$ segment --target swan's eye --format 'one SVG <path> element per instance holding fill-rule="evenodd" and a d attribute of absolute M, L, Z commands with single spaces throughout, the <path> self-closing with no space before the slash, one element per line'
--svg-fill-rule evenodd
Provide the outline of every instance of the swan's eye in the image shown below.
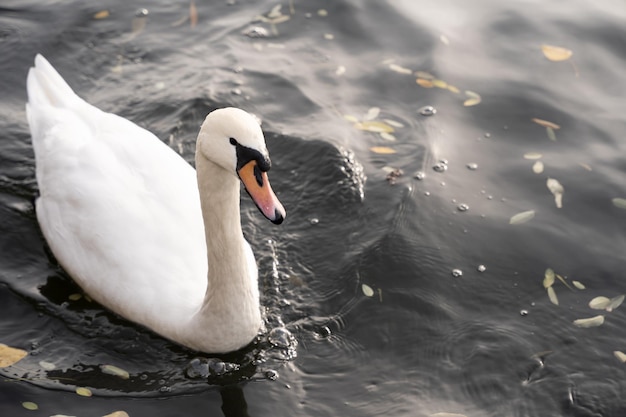
<path fill-rule="evenodd" d="M 263 184 L 262 172 L 258 164 L 255 164 L 254 169 L 254 175 L 258 185 L 262 188 Z"/>
<path fill-rule="evenodd" d="M 235 139 L 231 137 L 229 140 L 230 144 L 234 146 L 236 146 L 238 143 Z"/>

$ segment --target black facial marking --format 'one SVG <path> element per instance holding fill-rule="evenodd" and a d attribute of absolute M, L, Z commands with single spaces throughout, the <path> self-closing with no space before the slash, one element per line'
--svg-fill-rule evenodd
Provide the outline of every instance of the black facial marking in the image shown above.
<path fill-rule="evenodd" d="M 259 185 L 262 185 L 261 172 L 265 172 L 269 170 L 271 166 L 271 161 L 260 152 L 254 149 L 239 144 L 234 138 L 230 138 L 230 143 L 236 148 L 237 166 L 237 170 L 241 169 L 245 165 L 254 159 L 257 163 L 255 170 L 255 176 Z M 257 175 L 257 168 L 261 171 Z"/>

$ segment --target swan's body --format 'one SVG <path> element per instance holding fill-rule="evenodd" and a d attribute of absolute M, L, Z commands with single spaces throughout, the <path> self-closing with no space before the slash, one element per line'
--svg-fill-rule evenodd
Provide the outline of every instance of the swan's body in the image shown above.
<path fill-rule="evenodd" d="M 283 220 L 284 210 L 271 190 L 265 173 L 270 166 L 261 129 L 255 119 L 244 111 L 232 108 L 217 110 L 208 115 L 197 138 L 196 171 L 179 156 L 152 134 L 125 119 L 102 111 L 80 99 L 43 57 L 37 56 L 28 76 L 28 96 L 27 113 L 36 159 L 36 174 L 40 192 L 36 205 L 37 218 L 45 238 L 58 261 L 88 295 L 113 311 L 183 345 L 205 352 L 227 352 L 243 347 L 255 337 L 261 324 L 256 265 L 252 251 L 242 234 L 239 208 L 240 190 L 238 175 L 263 213 L 277 224 Z"/>

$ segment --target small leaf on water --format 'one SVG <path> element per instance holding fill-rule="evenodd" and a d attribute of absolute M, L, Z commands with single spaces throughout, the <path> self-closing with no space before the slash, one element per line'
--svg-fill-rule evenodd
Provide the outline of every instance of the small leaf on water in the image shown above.
<path fill-rule="evenodd" d="M 548 138 L 552 141 L 557 141 L 556 135 L 554 129 L 551 127 L 546 127 L 546 131 Z"/>
<path fill-rule="evenodd" d="M 48 371 L 53 370 L 56 368 L 56 365 L 53 363 L 45 361 L 41 360 L 43 361 L 39 361 L 39 366 L 40 364 L 41 368 Z"/>
<path fill-rule="evenodd" d="M 479 104 L 481 101 L 481 96 L 478 94 L 472 91 L 466 90 L 465 93 L 469 98 L 468 99 L 464 101 L 463 105 L 466 106 L 473 106 Z"/>
<path fill-rule="evenodd" d="M 102 417 L 129 417 L 129 415 L 127 412 L 123 411 L 116 411 L 112 413 L 104 416 Z"/>
<path fill-rule="evenodd" d="M 530 152 L 523 155 L 524 159 L 531 160 L 536 160 L 542 158 L 542 154 L 534 152 Z"/>
<path fill-rule="evenodd" d="M 93 395 L 91 391 L 87 388 L 83 387 L 77 387 L 75 391 L 78 395 L 86 397 L 90 397 Z"/>
<path fill-rule="evenodd" d="M 545 270 L 544 276 L 543 285 L 546 289 L 550 287 L 554 284 L 555 280 L 555 275 L 554 271 L 550 268 L 549 268 Z"/>
<path fill-rule="evenodd" d="M 343 115 L 344 119 L 350 122 L 354 123 L 358 123 L 360 121 L 355 116 L 349 115 Z"/>
<path fill-rule="evenodd" d="M 589 302 L 589 307 L 593 309 L 603 310 L 607 308 L 611 302 L 612 301 L 608 298 L 603 296 L 599 296 L 594 298 Z"/>
<path fill-rule="evenodd" d="M 401 123 L 397 121 L 390 119 L 384 119 L 384 122 L 395 128 L 401 128 L 405 126 Z"/>
<path fill-rule="evenodd" d="M 370 121 L 376 119 L 380 113 L 380 108 L 378 107 L 371 107 L 368 111 L 364 117 L 364 120 Z"/>
<path fill-rule="evenodd" d="M 389 64 L 389 69 L 390 69 L 395 72 L 402 74 L 406 74 L 408 75 L 412 74 L 413 71 L 410 69 L 394 64 Z"/>
<path fill-rule="evenodd" d="M 557 179 L 550 178 L 549 177 L 546 183 L 547 187 L 551 192 L 554 195 L 556 207 L 558 208 L 562 208 L 562 199 L 564 191 L 564 188 Z"/>
<path fill-rule="evenodd" d="M 626 209 L 626 198 L 613 198 L 612 201 L 613 205 L 617 207 L 622 209 Z"/>
<path fill-rule="evenodd" d="M 532 170 L 535 174 L 539 174 L 543 173 L 544 169 L 544 163 L 541 161 L 537 161 L 533 164 L 532 169 Z"/>
<path fill-rule="evenodd" d="M 626 354 L 620 351 L 613 351 L 614 355 L 620 362 L 625 363 L 626 363 Z"/>
<path fill-rule="evenodd" d="M 553 304 L 558 305 L 559 305 L 559 302 L 553 287 L 548 287 L 547 290 L 547 292 L 549 299 Z"/>
<path fill-rule="evenodd" d="M 515 225 L 524 223 L 532 219 L 535 215 L 535 211 L 534 210 L 531 210 L 522 212 L 516 214 L 510 218 L 509 224 Z"/>
<path fill-rule="evenodd" d="M 444 81 L 439 79 L 433 79 L 432 82 L 433 86 L 439 88 L 446 89 L 448 85 L 447 82 Z"/>
<path fill-rule="evenodd" d="M 414 75 L 418 78 L 419 78 L 427 80 L 431 80 L 435 79 L 434 75 L 424 71 L 416 71 Z"/>
<path fill-rule="evenodd" d="M 383 146 L 375 146 L 370 148 L 371 151 L 378 154 L 395 154 L 396 152 L 397 151 L 392 148 Z"/>
<path fill-rule="evenodd" d="M 578 327 L 585 328 L 596 327 L 602 325 L 604 322 L 604 317 L 603 315 L 599 315 L 589 318 L 587 318 L 574 320 L 573 324 Z"/>
<path fill-rule="evenodd" d="M 78 293 L 74 293 L 74 294 L 69 295 L 68 299 L 71 301 L 76 301 L 81 299 L 82 298 L 82 294 Z"/>
<path fill-rule="evenodd" d="M 354 124 L 354 127 L 360 130 L 378 133 L 385 132 L 390 133 L 394 132 L 394 128 L 386 123 L 378 121 L 368 120 L 369 121 L 358 122 Z"/>
<path fill-rule="evenodd" d="M 536 118 L 532 118 L 531 120 L 536 123 L 544 127 L 549 127 L 555 130 L 561 129 L 560 128 L 560 126 L 555 123 L 542 119 Z"/>
<path fill-rule="evenodd" d="M 21 404 L 25 409 L 33 411 L 39 409 L 38 405 L 36 403 L 27 401 L 28 402 L 22 402 L 22 404 Z"/>
<path fill-rule="evenodd" d="M 27 356 L 27 352 L 21 349 L 10 347 L 4 344 L 0 344 L 0 368 L 8 367 L 18 362 L 26 356 Z"/>
<path fill-rule="evenodd" d="M 585 163 L 579 163 L 580 166 L 586 170 L 590 172 L 594 170 L 592 168 L 589 164 Z"/>
<path fill-rule="evenodd" d="M 573 289 L 561 275 L 557 274 L 556 273 L 556 278 L 557 278 L 569 289 L 573 291 Z"/>
<path fill-rule="evenodd" d="M 93 18 L 97 20 L 104 19 L 110 16 L 110 12 L 107 10 L 101 10 L 93 15 Z"/>
<path fill-rule="evenodd" d="M 427 88 L 433 88 L 434 86 L 433 82 L 431 80 L 422 78 L 417 78 L 416 81 L 416 83 L 422 87 Z"/>
<path fill-rule="evenodd" d="M 541 48 L 544 55 L 548 60 L 556 62 L 561 61 L 567 60 L 573 55 L 572 51 L 566 48 L 551 45 L 543 44 Z"/>
<path fill-rule="evenodd" d="M 382 138 L 389 141 L 396 141 L 396 137 L 393 135 L 389 133 L 385 132 L 381 132 L 380 134 L 381 138 Z"/>
<path fill-rule="evenodd" d="M 611 299 L 609 305 L 607 305 L 606 310 L 606 311 L 611 312 L 622 304 L 625 298 L 624 294 Z"/>
<path fill-rule="evenodd" d="M 571 282 L 577 289 L 582 290 L 586 289 L 586 287 L 580 282 L 575 280 Z"/>
<path fill-rule="evenodd" d="M 368 297 L 372 297 L 374 295 L 374 291 L 370 286 L 366 284 L 362 284 L 362 286 L 361 288 L 364 295 Z"/>
<path fill-rule="evenodd" d="M 101 370 L 103 373 L 111 375 L 116 376 L 122 379 L 129 379 L 129 372 L 116 366 L 106 364 L 108 365 L 102 365 L 100 366 Z"/>
<path fill-rule="evenodd" d="M 198 21 L 198 14 L 196 6 L 194 0 L 190 2 L 189 10 L 190 26 L 193 28 L 197 25 Z"/>
<path fill-rule="evenodd" d="M 453 85 L 448 84 L 447 89 L 451 92 L 457 94 L 461 93 L 460 92 L 460 89 Z"/>

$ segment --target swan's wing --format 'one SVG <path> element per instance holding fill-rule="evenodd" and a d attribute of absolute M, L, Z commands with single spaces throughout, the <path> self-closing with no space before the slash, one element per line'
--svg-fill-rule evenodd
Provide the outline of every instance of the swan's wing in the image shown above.
<path fill-rule="evenodd" d="M 40 194 L 36 204 L 37 217 L 44 235 L 58 261 L 90 296 L 118 313 L 150 327 L 153 320 L 179 322 L 181 317 L 188 318 L 202 303 L 207 282 L 206 249 L 195 171 L 179 156 L 149 132 L 120 117 L 103 112 L 78 98 L 56 72 L 41 56 L 28 76 L 29 101 L 27 111 L 37 163 L 37 178 Z"/>

